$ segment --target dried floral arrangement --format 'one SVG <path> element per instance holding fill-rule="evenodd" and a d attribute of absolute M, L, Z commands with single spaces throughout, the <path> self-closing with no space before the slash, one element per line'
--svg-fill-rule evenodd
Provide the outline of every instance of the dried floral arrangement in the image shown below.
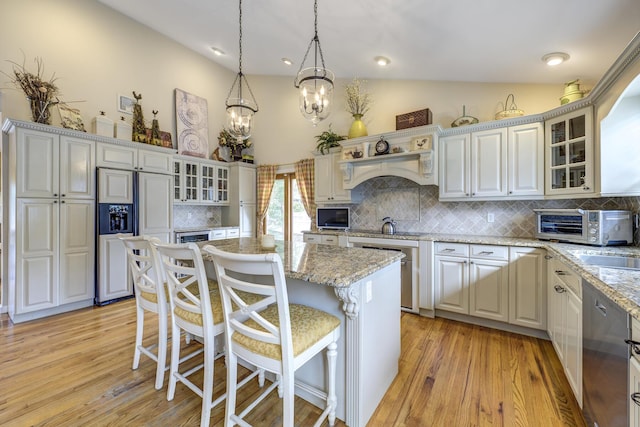
<path fill-rule="evenodd" d="M 32 117 L 35 122 L 41 123 L 50 124 L 50 115 L 49 108 L 59 102 L 56 97 L 59 93 L 59 90 L 55 83 L 56 78 L 54 73 L 48 81 L 44 77 L 44 67 L 42 58 L 36 57 L 34 61 L 36 65 L 36 73 L 29 72 L 24 63 L 20 64 L 12 61 L 7 61 L 14 65 L 13 70 L 13 75 L 7 75 L 12 79 L 12 83 L 17 87 L 23 90 L 31 105 Z"/>
<path fill-rule="evenodd" d="M 362 81 L 357 78 L 354 78 L 352 83 L 346 85 L 346 101 L 347 111 L 353 115 L 363 115 L 367 113 L 372 100 L 369 93 L 365 92 L 362 86 L 367 81 Z"/>
<path fill-rule="evenodd" d="M 222 129 L 218 136 L 218 140 L 219 146 L 224 147 L 229 147 L 232 151 L 245 149 L 251 147 L 252 143 L 249 139 L 245 140 L 233 136 L 229 133 L 227 129 Z"/>

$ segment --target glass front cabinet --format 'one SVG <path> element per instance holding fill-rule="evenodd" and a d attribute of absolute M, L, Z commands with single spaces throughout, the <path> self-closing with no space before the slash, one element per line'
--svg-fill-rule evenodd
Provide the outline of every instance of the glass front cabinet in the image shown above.
<path fill-rule="evenodd" d="M 556 195 L 593 193 L 594 188 L 593 133 L 593 118 L 592 106 L 585 108 L 547 120 L 545 124 L 546 142 L 546 163 L 545 195 Z"/>

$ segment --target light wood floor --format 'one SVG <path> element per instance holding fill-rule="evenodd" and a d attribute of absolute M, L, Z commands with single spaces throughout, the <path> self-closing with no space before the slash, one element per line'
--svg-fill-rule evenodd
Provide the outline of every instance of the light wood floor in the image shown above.
<path fill-rule="evenodd" d="M 134 301 L 130 300 L 104 307 L 87 309 L 17 325 L 11 324 L 6 315 L 0 316 L 0 425 L 5 426 L 198 426 L 201 400 L 184 386 L 178 384 L 175 400 L 166 402 L 166 389 L 157 392 L 153 386 L 154 370 L 152 361 L 144 357 L 138 370 L 131 370 L 135 326 Z M 402 354 L 399 373 L 368 426 L 585 426 L 550 342 L 442 319 L 427 319 L 414 315 L 402 314 Z M 247 420 L 256 426 L 280 426 L 281 406 L 275 394 L 270 400 L 258 407 Z M 296 400 L 296 423 L 301 426 L 309 426 L 320 410 L 301 400 Z M 225 369 L 220 359 L 216 365 L 216 377 L 220 377 L 215 394 L 223 393 Z M 211 425 L 222 425 L 224 407 L 214 408 Z M 258 389 L 254 382 L 239 397 L 239 403 L 250 398 Z M 155 328 L 155 322 L 149 320 L 146 325 L 150 330 Z"/>

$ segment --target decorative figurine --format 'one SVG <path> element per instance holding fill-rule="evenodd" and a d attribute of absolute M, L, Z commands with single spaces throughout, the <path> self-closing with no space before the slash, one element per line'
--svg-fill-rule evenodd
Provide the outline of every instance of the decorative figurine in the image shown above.
<path fill-rule="evenodd" d="M 142 94 L 138 95 L 134 90 L 133 95 L 136 101 L 133 107 L 132 137 L 132 141 L 138 142 L 147 143 L 146 127 L 145 127 L 143 114 L 141 106 L 139 102 L 142 98 Z"/>
<path fill-rule="evenodd" d="M 151 132 L 151 139 L 149 142 L 150 144 L 160 146 L 162 145 L 162 141 L 160 135 L 159 125 L 158 121 L 156 117 L 158 110 L 152 110 L 154 117 L 152 121 Z"/>

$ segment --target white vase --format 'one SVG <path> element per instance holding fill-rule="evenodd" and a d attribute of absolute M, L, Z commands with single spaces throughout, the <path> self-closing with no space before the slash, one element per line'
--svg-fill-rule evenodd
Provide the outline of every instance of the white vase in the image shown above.
<path fill-rule="evenodd" d="M 369 149 L 370 143 L 366 142 L 367 143 L 363 143 L 362 146 L 363 158 L 365 158 L 369 157 Z"/>

